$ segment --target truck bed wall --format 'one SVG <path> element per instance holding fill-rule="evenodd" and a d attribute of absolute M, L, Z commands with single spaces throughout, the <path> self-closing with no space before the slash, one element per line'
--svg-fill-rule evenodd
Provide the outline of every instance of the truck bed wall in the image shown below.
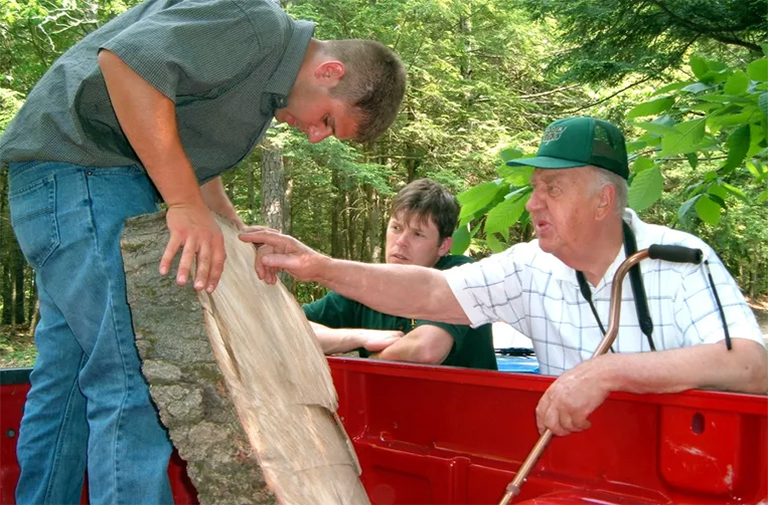
<path fill-rule="evenodd" d="M 339 397 L 339 414 L 356 449 L 363 470 L 362 479 L 373 504 L 496 504 L 538 437 L 533 413 L 536 403 L 553 379 L 539 376 L 377 362 L 366 360 L 329 358 Z M 673 395 L 647 395 L 613 394 L 591 417 L 592 427 L 585 432 L 554 439 L 524 486 L 516 503 L 545 495 L 553 497 L 537 503 L 588 503 L 584 501 L 568 501 L 570 497 L 607 503 L 756 504 L 768 498 L 768 399 L 760 396 L 696 391 Z M 13 490 L 19 474 L 14 451 L 27 387 L 27 371 L 0 371 L 0 504 L 13 504 Z M 186 477 L 182 461 L 176 456 L 169 469 L 177 504 L 196 503 L 194 491 Z"/>

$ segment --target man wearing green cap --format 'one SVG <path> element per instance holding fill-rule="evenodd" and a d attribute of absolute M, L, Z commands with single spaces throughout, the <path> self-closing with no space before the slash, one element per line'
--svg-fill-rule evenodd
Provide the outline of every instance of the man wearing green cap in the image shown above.
<path fill-rule="evenodd" d="M 665 393 L 697 388 L 713 388 L 765 394 L 768 377 L 768 362 L 759 327 L 737 286 L 713 250 L 696 237 L 669 228 L 643 223 L 627 206 L 627 159 L 623 134 L 611 123 L 587 117 L 558 120 L 546 129 L 536 158 L 512 160 L 509 164 L 535 166 L 531 181 L 533 191 L 527 205 L 537 238 L 477 262 L 445 271 L 398 265 L 370 265 L 330 259 L 311 250 L 294 239 L 265 231 L 241 236 L 243 240 L 272 246 L 260 249 L 257 273 L 271 283 L 276 269 L 283 269 L 302 280 L 316 280 L 337 292 L 386 313 L 475 326 L 503 320 L 531 338 L 543 373 L 560 376 L 543 395 L 536 411 L 538 428 L 562 435 L 588 428 L 590 415 L 613 390 L 640 393 Z M 590 360 L 607 324 L 613 275 L 627 255 L 654 244 L 675 245 L 701 249 L 712 276 L 700 265 L 645 260 L 623 285 L 620 329 L 612 352 Z M 718 296 L 725 322 L 721 320 Z"/>

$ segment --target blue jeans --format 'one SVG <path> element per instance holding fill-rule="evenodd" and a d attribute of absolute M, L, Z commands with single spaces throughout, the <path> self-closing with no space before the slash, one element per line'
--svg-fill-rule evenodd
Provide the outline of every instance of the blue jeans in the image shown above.
<path fill-rule="evenodd" d="M 11 163 L 9 199 L 12 223 L 24 255 L 35 270 L 40 304 L 40 319 L 34 335 L 38 354 L 30 379 L 31 383 L 20 430 L 17 451 L 21 472 L 16 492 L 17 504 L 78 504 L 87 465 L 88 477 L 90 504 L 173 504 L 167 470 L 172 446 L 149 395 L 148 385 L 141 373 L 129 309 L 119 240 L 126 218 L 157 210 L 157 194 L 148 177 L 136 166 L 91 168 L 55 162 Z"/>

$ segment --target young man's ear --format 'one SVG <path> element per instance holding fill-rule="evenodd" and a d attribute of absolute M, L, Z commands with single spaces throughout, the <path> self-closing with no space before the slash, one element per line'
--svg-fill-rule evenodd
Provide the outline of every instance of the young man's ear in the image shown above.
<path fill-rule="evenodd" d="M 452 237 L 448 237 L 444 239 L 443 240 L 438 250 L 438 252 L 441 257 L 444 256 L 449 253 L 450 250 L 453 242 Z"/>
<path fill-rule="evenodd" d="M 346 69 L 342 62 L 334 60 L 321 63 L 315 70 L 314 75 L 318 79 L 331 82 L 334 84 L 340 80 L 345 73 Z"/>

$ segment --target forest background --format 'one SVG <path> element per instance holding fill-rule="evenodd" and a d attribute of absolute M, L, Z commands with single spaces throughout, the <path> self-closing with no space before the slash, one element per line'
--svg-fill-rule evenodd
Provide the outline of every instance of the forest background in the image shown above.
<path fill-rule="evenodd" d="M 281 3 L 294 17 L 317 22 L 315 38 L 372 38 L 398 52 L 408 69 L 408 89 L 398 121 L 382 138 L 368 145 L 350 145 L 330 139 L 315 145 L 283 124 L 271 128 L 265 141 L 223 178 L 230 197 L 246 222 L 279 228 L 333 257 L 381 262 L 390 198 L 404 185 L 419 177 L 432 177 L 458 194 L 463 209 L 453 251 L 480 257 L 533 237 L 524 207 L 528 197 L 530 169 L 505 167 L 505 158 L 534 154 L 545 125 L 564 116 L 589 115 L 613 121 L 626 133 L 630 152 L 630 205 L 648 222 L 668 225 L 698 235 L 714 247 L 756 309 L 764 308 L 768 287 L 768 152 L 766 141 L 768 105 L 768 19 L 765 0 L 294 0 Z M 59 55 L 88 33 L 137 2 L 127 0 L 0 0 L 0 134 L 39 78 Z M 0 366 L 27 366 L 34 357 L 31 333 L 38 316 L 34 277 L 13 236 L 7 202 L 7 169 L 0 170 Z M 324 295 L 319 285 L 287 282 L 300 302 L 308 302 Z"/>

